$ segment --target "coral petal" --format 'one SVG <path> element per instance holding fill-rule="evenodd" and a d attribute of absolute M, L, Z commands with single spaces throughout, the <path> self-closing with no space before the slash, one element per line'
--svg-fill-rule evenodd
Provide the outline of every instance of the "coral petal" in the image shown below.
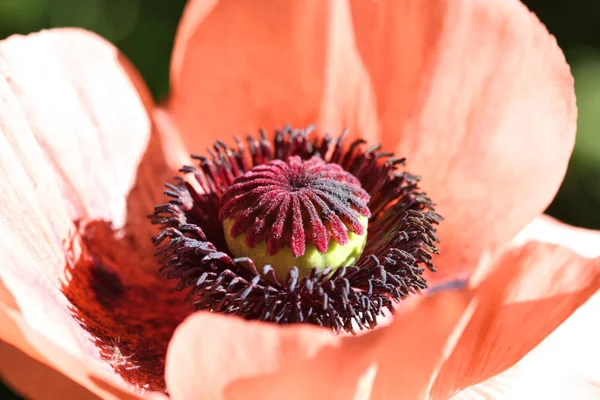
<path fill-rule="evenodd" d="M 600 293 L 597 293 L 576 311 L 538 346 L 515 365 L 504 372 L 470 388 L 458 394 L 454 399 L 525 399 L 529 398 L 562 399 L 569 398 L 587 400 L 600 399 L 600 372 L 597 366 L 600 358 L 600 345 L 597 338 L 600 337 L 600 325 L 596 322 L 600 311 Z"/>
<path fill-rule="evenodd" d="M 383 147 L 408 157 L 408 168 L 423 177 L 422 185 L 446 220 L 440 227 L 441 253 L 436 262 L 439 272 L 431 279 L 440 279 L 474 268 L 483 251 L 507 241 L 543 210 L 553 198 L 564 175 L 575 137 L 576 111 L 573 80 L 564 57 L 555 40 L 535 16 L 517 0 L 436 0 L 432 2 L 417 0 L 392 0 L 372 1 L 352 0 L 351 4 L 357 45 L 373 83 L 381 126 Z"/>
<path fill-rule="evenodd" d="M 566 350 L 559 346 L 578 341 L 578 334 L 571 329 L 572 336 L 563 333 L 560 339 L 552 339 L 554 330 L 558 327 L 600 288 L 600 233 L 566 226 L 545 217 L 528 226 L 516 244 L 480 273 L 475 274 L 470 284 L 484 295 L 487 291 L 485 283 L 479 284 L 481 277 L 498 270 L 510 271 L 514 278 L 513 283 L 500 302 L 488 313 L 475 313 L 449 357 L 445 360 L 435 383 L 432 388 L 432 393 L 441 398 L 446 398 L 465 388 L 501 373 L 516 363 L 545 339 L 554 345 L 549 345 L 558 355 Z M 571 235 L 587 244 L 584 253 L 578 252 L 577 246 L 569 246 L 572 241 Z M 562 360 L 548 361 L 547 369 L 552 370 L 553 364 L 560 371 Z M 560 238 L 564 246 L 552 244 Z M 546 351 L 546 357 L 556 354 Z M 591 255 L 590 249 L 596 253 Z"/>
<path fill-rule="evenodd" d="M 395 316 L 392 324 L 358 337 L 333 336 L 330 331 L 305 325 L 281 326 L 257 322 L 249 322 L 236 318 L 202 312 L 189 317 L 177 330 L 171 342 L 167 356 L 166 376 L 169 393 L 176 399 L 298 399 L 321 398 L 341 399 L 360 398 L 384 399 L 389 398 L 419 398 L 425 392 L 445 349 L 450 345 L 470 316 L 475 306 L 472 293 L 466 290 L 441 293 L 435 296 L 417 298 L 404 302 Z M 494 272 L 493 277 L 499 285 L 493 288 L 491 298 L 498 299 L 507 287 L 507 280 L 513 278 L 509 272 L 503 270 Z M 416 339 L 423 342 L 423 346 L 414 344 Z"/>
<path fill-rule="evenodd" d="M 41 399 L 63 398 L 92 399 L 100 398 L 107 399 L 137 399 L 122 382 L 116 381 L 105 373 L 61 348 L 33 329 L 24 319 L 20 312 L 0 304 L 0 336 L 3 340 L 0 344 L 0 359 L 7 362 L 0 363 L 0 375 L 5 382 L 14 389 L 30 398 Z M 66 396 L 59 396 L 59 393 L 69 394 Z"/>
<path fill-rule="evenodd" d="M 569 248 L 545 243 L 529 233 L 529 238 L 522 238 L 488 265 L 482 264 L 469 286 L 459 290 L 450 290 L 406 301 L 398 309 L 390 325 L 358 337 L 329 337 L 323 330 L 302 326 L 283 327 L 205 313 L 195 314 L 180 326 L 171 343 L 167 359 L 167 382 L 170 393 L 177 399 L 268 398 L 355 398 L 358 392 L 366 398 L 385 399 L 393 395 L 405 398 L 447 398 L 510 367 L 540 342 L 590 296 L 596 291 L 600 283 L 600 269 L 596 259 L 584 258 Z M 569 228 L 554 224 L 568 244 L 570 239 L 565 233 Z M 547 230 L 552 221 L 544 220 L 545 238 L 551 237 Z M 589 233 L 592 246 L 599 238 L 598 233 Z M 581 238 L 587 233 L 577 229 L 576 233 Z M 415 346 L 415 338 L 423 341 L 423 345 Z"/>
<path fill-rule="evenodd" d="M 285 398 L 296 399 L 306 398 L 306 392 L 301 393 L 296 391 L 297 387 L 291 385 L 286 389 L 283 379 L 286 375 L 279 371 L 291 368 L 297 374 L 303 370 L 307 379 L 312 375 L 309 368 L 305 370 L 304 365 L 311 358 L 321 355 L 322 364 L 314 367 L 322 371 L 330 370 L 337 359 L 322 356 L 323 352 L 334 353 L 339 341 L 330 331 L 304 325 L 297 327 L 284 327 L 256 322 L 245 322 L 239 318 L 201 312 L 190 317 L 177 329 L 171 342 L 167 356 L 166 380 L 169 392 L 174 399 L 275 399 L 286 393 Z M 319 393 L 320 382 L 316 381 L 304 388 L 314 394 Z M 267 384 L 259 392 L 253 383 L 260 380 Z"/>
<path fill-rule="evenodd" d="M 0 363 L 0 375 L 6 384 L 12 389 L 21 395 L 31 399 L 60 399 L 73 398 L 85 400 L 90 399 L 98 399 L 98 397 L 91 392 L 56 370 L 45 365 L 21 352 L 12 346 L 0 341 L 0 359 L 11 361 Z"/>
<path fill-rule="evenodd" d="M 216 140 L 264 128 L 269 132 L 287 123 L 296 126 L 318 123 L 320 130 L 337 132 L 346 127 L 351 128 L 352 135 L 357 134 L 371 141 L 377 140 L 377 122 L 375 118 L 372 88 L 354 43 L 353 29 L 348 6 L 345 1 L 298 0 L 271 4 L 267 7 L 253 0 L 234 1 L 223 0 L 219 1 L 189 1 L 177 34 L 171 69 L 172 92 L 168 107 L 189 148 L 198 152 Z"/>

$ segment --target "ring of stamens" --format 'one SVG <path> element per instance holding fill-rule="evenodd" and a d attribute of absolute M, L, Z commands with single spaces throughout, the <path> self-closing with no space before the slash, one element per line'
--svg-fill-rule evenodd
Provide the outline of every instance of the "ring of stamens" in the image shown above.
<path fill-rule="evenodd" d="M 349 332 L 376 326 L 376 319 L 386 308 L 392 311 L 394 303 L 426 287 L 423 266 L 435 272 L 431 259 L 437 248 L 436 226 L 442 218 L 434 211 L 432 201 L 418 189 L 418 177 L 399 170 L 404 164 L 404 159 L 397 159 L 392 154 L 379 151 L 379 146 L 367 147 L 364 141 L 357 140 L 345 146 L 345 133 L 336 138 L 327 135 L 320 140 L 309 138 L 312 127 L 302 130 L 286 128 L 276 131 L 271 143 L 263 130 L 259 139 L 247 137 L 248 153 L 243 142 L 236 139 L 237 148 L 231 148 L 217 141 L 207 156 L 192 156 L 200 162 L 197 167 L 185 166 L 173 184 L 167 184 L 166 195 L 173 198 L 167 203 L 156 206 L 150 220 L 163 228 L 153 239 L 162 263 L 161 271 L 168 278 L 178 280 L 177 289 L 189 289 L 189 297 L 198 309 L 239 315 L 245 318 L 282 323 L 307 322 Z M 369 232 L 364 251 L 355 264 L 338 268 L 313 269 L 309 276 L 300 276 L 297 268 L 291 268 L 284 279 L 278 279 L 272 266 L 267 265 L 260 271 L 249 257 L 236 257 L 229 252 L 220 218 L 229 212 L 221 207 L 227 204 L 227 192 L 236 180 L 255 167 L 278 161 L 287 161 L 291 158 L 297 160 L 322 159 L 324 163 L 336 164 L 355 179 L 369 196 L 368 207 L 370 211 Z M 182 178 L 187 174 L 195 180 L 194 185 Z"/>

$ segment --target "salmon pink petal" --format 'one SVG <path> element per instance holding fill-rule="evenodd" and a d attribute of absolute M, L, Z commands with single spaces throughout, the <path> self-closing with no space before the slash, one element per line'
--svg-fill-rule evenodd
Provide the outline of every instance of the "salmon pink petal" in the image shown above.
<path fill-rule="evenodd" d="M 483 382 L 465 390 L 457 395 L 455 399 L 524 399 L 529 398 L 562 399 L 569 398 L 587 400 L 600 399 L 600 371 L 597 366 L 600 355 L 600 326 L 597 321 L 600 310 L 600 292 L 598 292 L 581 307 L 538 346 L 515 365 L 506 371 Z"/>
<path fill-rule="evenodd" d="M 10 360 L 10 363 L 6 362 L 0 364 L 0 375 L 8 386 L 22 396 L 32 399 L 44 399 L 75 398 L 85 400 L 99 398 L 91 392 L 61 373 L 52 368 L 48 367 L 4 342 L 0 342 L 0 356 L 2 360 Z"/>
<path fill-rule="evenodd" d="M 448 398 L 465 388 L 500 373 L 513 365 L 546 337 L 600 287 L 600 260 L 590 253 L 590 247 L 600 253 L 600 237 L 599 233 L 569 228 L 547 219 L 535 222 L 522 233 L 515 244 L 477 270 L 469 286 L 462 290 L 442 292 L 404 302 L 390 325 L 359 337 L 331 337 L 322 329 L 300 326 L 282 327 L 206 313 L 198 313 L 188 319 L 176 332 L 169 348 L 166 373 L 169 390 L 175 399 L 298 398 L 361 398 L 384 399 L 394 396 L 405 398 Z M 580 255 L 569 234 L 574 234 L 586 244 L 587 253 Z M 565 246 L 552 244 L 561 236 Z M 542 226 L 544 234 L 537 232 Z"/>
<path fill-rule="evenodd" d="M 0 363 L 0 375 L 8 386 L 18 394 L 31 399 L 79 399 L 83 400 L 92 399 L 99 399 L 101 395 L 103 399 L 126 400 L 131 400 L 140 398 L 123 389 L 119 389 L 104 381 L 100 377 L 90 375 L 84 379 L 88 381 L 88 385 L 92 386 L 97 385 L 93 392 L 71 379 L 66 375 L 26 354 L 12 346 L 0 341 L 0 359 L 11 362 Z M 78 365 L 80 371 L 84 377 L 86 372 L 82 365 Z M 154 399 L 167 399 L 166 396 L 155 395 Z"/>
<path fill-rule="evenodd" d="M 178 328 L 169 347 L 166 372 L 167 386 L 173 399 L 296 399 L 328 398 L 337 399 L 368 398 L 377 390 L 374 385 L 381 379 L 385 381 L 393 375 L 404 384 L 404 389 L 413 393 L 420 388 L 419 365 L 428 368 L 436 359 L 448 333 L 453 328 L 468 302 L 462 296 L 455 295 L 428 299 L 422 307 L 430 311 L 441 308 L 447 311 L 443 318 L 432 319 L 429 312 L 418 312 L 414 306 L 403 315 L 404 325 L 397 324 L 387 333 L 387 328 L 359 337 L 336 337 L 328 330 L 305 325 L 281 326 L 258 322 L 247 322 L 237 318 L 207 313 L 196 313 Z M 387 362 L 389 352 L 411 359 L 410 363 Z M 425 340 L 431 339 L 430 343 L 416 351 L 414 341 L 417 333 Z M 394 347 L 389 346 L 392 336 L 395 337 Z"/>
<path fill-rule="evenodd" d="M 340 339 L 325 330 L 305 325 L 294 328 L 282 328 L 276 325 L 257 322 L 246 322 L 236 317 L 201 312 L 193 315 L 178 327 L 171 342 L 167 356 L 166 380 L 169 392 L 173 399 L 237 399 L 280 398 L 288 382 L 284 383 L 285 374 L 278 374 L 280 369 L 292 368 L 310 378 L 314 371 L 306 367 L 307 360 L 325 353 L 335 356 L 340 345 Z M 322 364 L 312 366 L 322 372 L 329 372 L 335 365 L 337 361 L 334 357 L 321 356 Z M 296 386 L 288 386 L 287 391 L 291 399 L 306 398 L 306 393 L 295 393 Z M 255 386 L 251 385 L 253 379 L 262 379 L 267 385 L 257 394 Z M 315 381 L 311 386 L 304 388 L 314 395 L 320 390 L 319 381 Z M 292 359 L 294 364 L 288 363 Z"/>
<path fill-rule="evenodd" d="M 317 122 L 319 130 L 330 130 L 336 133 L 347 127 L 353 129 L 351 134 L 358 134 L 371 141 L 377 140 L 377 125 L 372 87 L 355 45 L 351 17 L 347 2 L 336 0 L 296 0 L 276 3 L 266 6 L 253 0 L 234 1 L 230 0 L 192 1 L 187 4 L 177 35 L 171 67 L 172 92 L 168 107 L 188 146 L 192 151 L 201 152 L 216 139 L 227 141 L 234 135 L 254 134 L 261 127 L 268 131 L 288 123 L 298 127 Z"/>
<path fill-rule="evenodd" d="M 488 279 L 496 284 L 487 291 L 484 301 L 480 301 L 481 294 L 470 290 L 442 292 L 434 296 L 417 297 L 402 304 L 390 325 L 357 337 L 334 336 L 326 330 L 304 325 L 279 326 L 265 323 L 244 321 L 237 318 L 201 312 L 190 317 L 176 330 L 167 355 L 166 379 L 169 392 L 174 399 L 310 399 L 314 398 L 353 399 L 421 398 L 426 391 L 446 350 L 450 348 L 475 311 L 494 308 L 504 294 L 514 276 L 510 270 L 498 269 Z"/>
<path fill-rule="evenodd" d="M 553 198 L 563 177 L 574 143 L 576 123 L 576 110 L 573 81 L 564 57 L 555 40 L 537 18 L 517 0 L 391 0 L 373 1 L 351 0 L 357 47 L 373 83 L 383 146 L 408 158 L 408 169 L 423 176 L 422 185 L 439 206 L 438 210 L 446 219 L 438 231 L 441 241 L 438 279 L 473 268 L 485 250 L 508 240 L 544 209 Z"/>
<path fill-rule="evenodd" d="M 143 257 L 144 246 L 152 249 L 148 239 L 149 229 L 143 229 L 143 240 L 132 234 L 142 221 L 161 191 L 159 183 L 169 172 L 161 155 L 160 135 L 152 135 L 151 98 L 136 72 L 114 47 L 92 33 L 73 29 L 47 31 L 23 37 L 16 36 L 0 42 L 0 205 L 0 297 L 1 315 L 14 323 L 0 323 L 0 338 L 99 394 L 107 391 L 87 375 L 102 372 L 108 377 L 106 388 L 117 385 L 129 391 L 123 382 L 123 370 L 132 362 L 127 347 L 137 344 L 135 333 L 149 321 L 143 290 L 157 291 L 153 310 L 162 315 L 177 315 L 177 310 L 163 311 L 166 304 L 176 304 L 171 297 L 168 302 L 154 275 L 146 271 L 156 269 L 150 253 Z M 169 332 L 157 332 L 148 335 L 150 342 L 144 348 L 165 354 Z M 163 382 L 159 358 L 155 365 L 158 381 Z M 171 331 L 176 322 L 167 322 L 162 329 Z"/>
<path fill-rule="evenodd" d="M 432 393 L 441 398 L 447 398 L 461 390 L 490 378 L 510 368 L 545 339 L 600 288 L 600 232 L 571 228 L 545 217 L 529 225 L 515 243 L 514 247 L 507 250 L 496 260 L 490 263 L 491 267 L 484 267 L 474 275 L 470 285 L 477 286 L 476 290 L 485 294 L 485 281 L 490 281 L 486 276 L 496 270 L 508 270 L 514 277 L 513 284 L 492 312 L 482 313 L 475 312 L 462 334 L 454 349 L 444 362 L 432 387 Z M 576 334 L 560 343 L 578 340 Z"/>

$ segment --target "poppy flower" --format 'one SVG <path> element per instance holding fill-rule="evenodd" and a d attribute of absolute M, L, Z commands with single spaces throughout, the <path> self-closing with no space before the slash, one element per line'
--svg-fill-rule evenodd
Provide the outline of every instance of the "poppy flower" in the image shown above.
<path fill-rule="evenodd" d="M 167 398 L 181 399 L 326 398 L 455 398 L 597 397 L 600 381 L 594 363 L 598 355 L 596 324 L 600 281 L 600 233 L 565 225 L 541 215 L 563 178 L 575 138 L 576 110 L 572 77 L 559 47 L 537 18 L 517 1 L 327 1 L 291 1 L 262 6 L 254 1 L 190 1 L 178 29 L 171 67 L 172 92 L 164 105 L 156 106 L 137 71 L 113 46 L 92 33 L 76 29 L 59 29 L 10 38 L 0 43 L 0 228 L 1 234 L 0 329 L 3 378 L 31 398 Z M 316 123 L 316 143 L 328 143 L 323 133 L 349 131 L 344 140 L 381 144 L 381 151 L 408 158 L 406 166 L 394 164 L 402 177 L 422 176 L 417 193 L 427 193 L 416 212 L 434 218 L 417 245 L 428 246 L 437 273 L 422 271 L 426 255 L 413 270 L 431 287 L 413 296 L 400 295 L 392 320 L 356 335 L 336 334 L 320 320 L 280 325 L 261 315 L 234 315 L 193 309 L 203 291 L 178 291 L 158 270 L 187 284 L 186 274 L 154 255 L 162 227 L 151 225 L 146 216 L 165 201 L 163 183 L 176 198 L 168 214 L 159 208 L 153 219 L 171 234 L 215 236 L 200 220 L 167 222 L 195 192 L 194 208 L 205 193 L 200 181 L 174 179 L 182 165 L 193 174 L 204 162 L 188 157 L 221 140 L 216 149 L 233 149 L 233 137 L 264 128 L 267 135 L 287 123 L 300 128 Z M 344 182 L 352 212 L 375 213 L 360 208 L 367 200 L 362 181 L 349 170 L 291 156 L 281 161 L 289 167 L 321 168 Z M 365 246 L 384 242 L 370 220 Z M 238 221 L 241 203 L 233 202 L 222 217 Z M 344 229 L 362 230 L 348 215 Z M 180 265 L 192 275 L 197 262 Z M 324 246 L 310 232 L 310 246 Z M 340 315 L 342 331 L 351 324 Z M 233 260 L 226 244 L 219 249 Z M 230 192 L 230 199 L 245 194 Z"/>

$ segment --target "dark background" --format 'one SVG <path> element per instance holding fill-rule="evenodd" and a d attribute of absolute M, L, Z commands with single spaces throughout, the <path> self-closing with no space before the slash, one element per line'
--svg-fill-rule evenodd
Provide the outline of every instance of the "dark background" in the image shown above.
<path fill-rule="evenodd" d="M 600 0 L 528 0 L 524 1 L 538 16 L 555 36 L 566 55 L 574 75 L 579 113 L 577 141 L 565 180 L 556 198 L 547 212 L 560 219 L 575 225 L 600 229 L 600 137 L 597 133 L 600 125 Z M 94 31 L 116 44 L 133 62 L 145 78 L 154 96 L 160 97 L 168 93 L 168 72 L 171 49 L 178 21 L 186 0 L 0 0 L 0 39 L 16 33 L 24 34 L 51 27 L 78 26 Z M 0 398 L 16 398 L 5 388 L 0 384 Z"/>

